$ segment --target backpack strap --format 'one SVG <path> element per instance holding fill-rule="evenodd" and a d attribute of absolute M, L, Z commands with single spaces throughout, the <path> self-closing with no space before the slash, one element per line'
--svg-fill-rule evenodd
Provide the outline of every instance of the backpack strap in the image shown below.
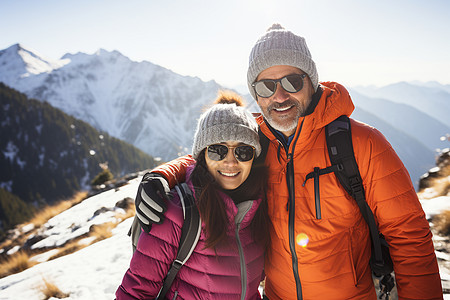
<path fill-rule="evenodd" d="M 163 299 L 171 286 L 179 270 L 189 258 L 198 242 L 201 231 L 201 220 L 199 212 L 195 203 L 195 200 L 192 192 L 186 183 L 182 183 L 175 186 L 175 188 L 180 198 L 183 210 L 184 223 L 183 223 L 180 241 L 176 258 L 172 264 L 165 278 L 161 289 L 156 298 L 157 299 Z"/>
<path fill-rule="evenodd" d="M 338 180 L 351 197 L 354 198 L 360 210 L 362 215 L 369 227 L 372 243 L 372 265 L 373 271 L 377 273 L 378 268 L 383 269 L 385 263 L 382 254 L 380 238 L 378 230 L 373 213 L 366 201 L 365 197 L 365 193 L 362 180 L 355 157 L 353 148 L 350 121 L 348 116 L 343 115 L 338 118 L 326 126 L 326 140 L 330 159 L 332 164 L 337 166 L 337 171 L 334 172 Z"/>
<path fill-rule="evenodd" d="M 270 142 L 269 138 L 265 135 L 262 132 L 260 127 L 259 126 L 258 131 L 259 140 L 261 147 L 261 152 L 259 156 L 255 159 L 255 164 L 259 164 L 264 165 L 268 150 Z"/>

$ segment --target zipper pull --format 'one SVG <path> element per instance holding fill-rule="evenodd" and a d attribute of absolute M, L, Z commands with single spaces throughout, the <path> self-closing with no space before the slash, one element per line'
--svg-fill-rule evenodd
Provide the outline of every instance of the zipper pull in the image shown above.
<path fill-rule="evenodd" d="M 287 153 L 287 162 L 289 163 L 292 159 L 292 153 Z"/>

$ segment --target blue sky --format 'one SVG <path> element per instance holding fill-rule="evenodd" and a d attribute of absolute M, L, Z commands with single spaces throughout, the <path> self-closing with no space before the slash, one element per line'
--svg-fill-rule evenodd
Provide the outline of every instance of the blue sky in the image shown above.
<path fill-rule="evenodd" d="M 101 48 L 111 51 L 117 50 L 134 61 L 146 60 L 172 70 L 183 75 L 197 76 L 206 81 L 213 79 L 226 86 L 245 85 L 248 56 L 253 45 L 272 23 L 277 22 L 297 34 L 305 37 L 318 69 L 320 81 L 337 81 L 348 86 L 365 85 L 383 85 L 400 81 L 437 81 L 443 84 L 450 84 L 450 1 L 442 0 L 419 1 L 415 0 L 309 0 L 278 1 L 250 0 L 201 1 L 197 0 L 133 0 L 129 1 L 119 0 L 38 0 L 0 0 L 0 50 L 18 42 L 50 58 L 56 59 L 67 53 L 85 52 L 91 54 Z"/>

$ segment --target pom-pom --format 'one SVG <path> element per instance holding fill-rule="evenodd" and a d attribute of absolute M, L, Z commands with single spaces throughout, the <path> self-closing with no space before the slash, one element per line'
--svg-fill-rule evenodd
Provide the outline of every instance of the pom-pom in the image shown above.
<path fill-rule="evenodd" d="M 240 106 L 244 107 L 245 106 L 245 102 L 241 96 L 234 92 L 230 91 L 226 91 L 220 90 L 222 91 L 219 91 L 218 95 L 215 101 L 214 100 L 214 104 L 235 104 L 236 106 Z"/>
<path fill-rule="evenodd" d="M 274 23 L 267 31 L 278 30 L 285 30 L 285 28 L 278 23 Z"/>

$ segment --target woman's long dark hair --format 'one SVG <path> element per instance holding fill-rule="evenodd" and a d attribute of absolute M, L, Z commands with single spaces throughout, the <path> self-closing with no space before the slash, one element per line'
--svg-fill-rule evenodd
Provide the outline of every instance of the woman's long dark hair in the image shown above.
<path fill-rule="evenodd" d="M 191 179 L 195 188 L 197 205 L 202 219 L 206 227 L 206 248 L 214 248 L 221 243 L 225 241 L 227 231 L 230 227 L 230 222 L 227 216 L 224 202 L 220 200 L 218 190 L 227 191 L 222 189 L 209 172 L 207 168 L 205 157 L 205 148 L 199 155 L 195 166 L 191 175 Z M 263 199 L 250 225 L 253 238 L 264 247 L 268 246 L 270 242 L 268 209 L 266 196 L 267 176 L 267 167 L 262 163 L 258 163 L 254 161 L 249 175 L 247 179 L 241 186 L 245 185 L 245 187 L 238 190 L 237 196 L 241 199 L 250 200 Z"/>

